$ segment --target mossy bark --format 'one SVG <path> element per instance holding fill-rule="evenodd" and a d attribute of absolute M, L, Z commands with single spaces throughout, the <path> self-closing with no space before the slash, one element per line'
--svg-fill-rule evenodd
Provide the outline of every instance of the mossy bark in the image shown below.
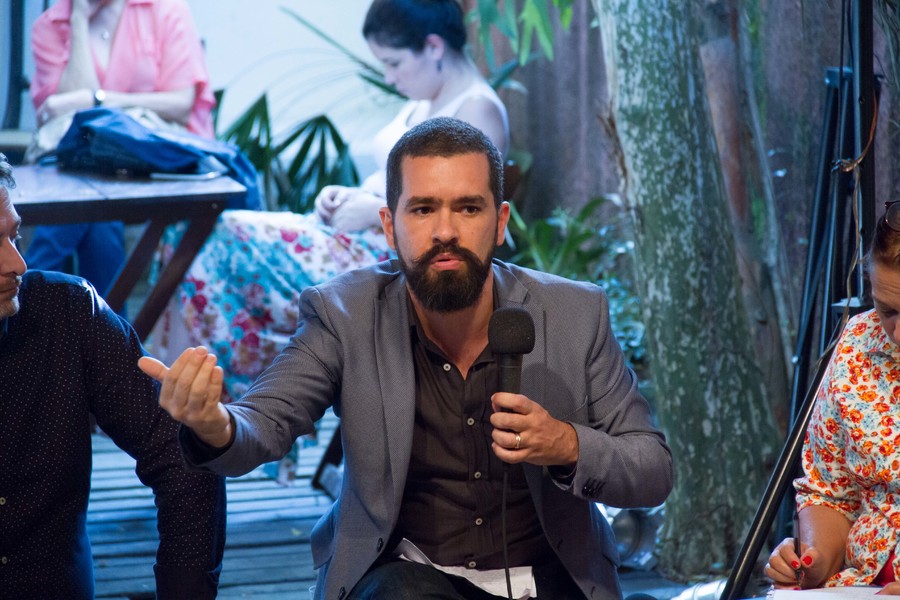
<path fill-rule="evenodd" d="M 666 505 L 666 518 L 659 548 L 661 568 L 669 575 L 688 581 L 730 568 L 759 502 L 773 456 L 781 449 L 754 351 L 738 274 L 736 250 L 699 58 L 697 4 L 680 0 L 594 0 L 601 26 L 612 107 L 609 117 L 621 148 L 622 192 L 633 213 L 639 287 L 648 335 L 659 419 L 672 447 L 676 468 L 676 486 Z"/>

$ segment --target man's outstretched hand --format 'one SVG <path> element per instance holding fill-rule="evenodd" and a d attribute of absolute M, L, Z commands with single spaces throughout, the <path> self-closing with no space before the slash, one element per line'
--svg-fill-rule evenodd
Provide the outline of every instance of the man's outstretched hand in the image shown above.
<path fill-rule="evenodd" d="M 216 448 L 222 448 L 230 443 L 233 435 L 233 426 L 228 412 L 220 401 L 223 381 L 223 369 L 216 365 L 216 358 L 204 346 L 186 349 L 169 369 L 161 361 L 146 356 L 139 359 L 138 366 L 145 373 L 162 384 L 159 401 L 161 406 L 177 421 L 187 426 L 204 442 Z"/>

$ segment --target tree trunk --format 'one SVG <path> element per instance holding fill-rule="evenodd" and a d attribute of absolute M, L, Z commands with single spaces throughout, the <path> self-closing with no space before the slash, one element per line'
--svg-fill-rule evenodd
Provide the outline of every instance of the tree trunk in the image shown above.
<path fill-rule="evenodd" d="M 666 505 L 666 517 L 659 550 L 661 567 L 668 575 L 687 580 L 730 568 L 759 502 L 771 458 L 778 450 L 778 438 L 766 399 L 741 292 L 735 246 L 697 48 L 699 21 L 692 3 L 670 0 L 594 0 L 601 24 L 611 103 L 609 130 L 616 132 L 621 150 L 622 194 L 633 213 L 638 279 L 649 343 L 660 423 L 668 436 L 676 463 L 676 486 Z"/>

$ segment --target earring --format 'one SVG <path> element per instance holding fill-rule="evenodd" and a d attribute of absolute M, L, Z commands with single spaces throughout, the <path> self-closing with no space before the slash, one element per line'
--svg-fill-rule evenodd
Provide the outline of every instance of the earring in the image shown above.
<path fill-rule="evenodd" d="M 440 72 L 442 71 L 442 59 L 438 59 L 437 64 L 437 71 Z"/>

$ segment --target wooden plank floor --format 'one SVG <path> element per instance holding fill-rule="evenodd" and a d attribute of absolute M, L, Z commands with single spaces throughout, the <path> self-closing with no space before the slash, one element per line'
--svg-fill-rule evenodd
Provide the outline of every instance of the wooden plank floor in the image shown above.
<path fill-rule="evenodd" d="M 289 487 L 279 486 L 259 468 L 244 477 L 227 479 L 228 515 L 226 545 L 219 597 L 226 600 L 240 598 L 308 598 L 308 590 L 315 580 L 308 538 L 312 527 L 332 503 L 328 496 L 311 488 L 311 478 L 338 420 L 330 414 L 321 421 L 318 445 L 301 450 L 297 480 Z M 93 549 L 97 598 L 142 600 L 153 597 L 154 583 L 152 570 L 158 539 L 156 528 L 156 512 L 151 491 L 140 483 L 134 472 L 134 461 L 104 436 L 95 434 L 92 485 L 88 514 L 88 529 Z"/>

